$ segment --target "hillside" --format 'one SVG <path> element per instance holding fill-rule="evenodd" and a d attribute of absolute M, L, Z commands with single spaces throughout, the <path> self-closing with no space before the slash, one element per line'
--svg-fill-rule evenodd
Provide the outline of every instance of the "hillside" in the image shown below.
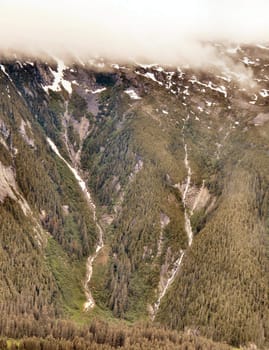
<path fill-rule="evenodd" d="M 0 250 L 1 277 L 0 328 L 2 336 L 17 338 L 37 336 L 44 339 L 49 333 L 47 326 L 58 320 L 70 320 L 76 325 L 89 325 L 93 318 L 128 324 L 147 321 L 154 327 L 159 325 L 165 334 L 182 334 L 167 329 L 203 336 L 213 340 L 237 346 L 253 343 L 260 348 L 268 348 L 269 336 L 268 206 L 269 172 L 269 67 L 268 47 L 262 46 L 247 46 L 229 47 L 215 44 L 222 58 L 221 64 L 210 64 L 204 69 L 128 63 L 120 65 L 99 59 L 81 63 L 74 59 L 68 63 L 56 58 L 44 60 L 2 58 L 0 68 Z M 37 326 L 45 331 L 38 334 L 33 331 Z M 207 344 L 200 348 L 215 348 Z"/>

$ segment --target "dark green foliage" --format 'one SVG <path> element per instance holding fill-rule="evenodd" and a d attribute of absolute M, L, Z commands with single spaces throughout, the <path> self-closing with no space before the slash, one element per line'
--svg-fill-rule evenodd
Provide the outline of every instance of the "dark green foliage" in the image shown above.
<path fill-rule="evenodd" d="M 61 123 L 59 116 L 63 115 L 65 110 L 64 101 L 64 100 L 60 93 L 50 90 L 49 91 L 49 103 L 48 107 L 51 112 L 52 112 L 54 117 L 53 120 L 57 129 L 60 130 L 61 130 Z"/>
<path fill-rule="evenodd" d="M 75 152 L 77 152 L 79 148 L 79 145 L 80 141 L 78 133 L 75 131 L 73 125 L 69 125 L 67 130 L 67 134 L 69 142 L 73 145 Z"/>
<path fill-rule="evenodd" d="M 98 73 L 94 76 L 96 76 L 96 83 L 102 85 L 109 86 L 113 86 L 115 84 L 116 80 L 116 76 L 112 74 L 100 73 Z"/>
<path fill-rule="evenodd" d="M 81 328 L 75 327 L 71 322 L 62 321 L 55 323 L 51 323 L 49 328 L 43 333 L 37 329 L 32 331 L 32 336 L 25 336 L 21 339 L 17 340 L 12 339 L 8 340 L 4 338 L 0 339 L 1 350 L 13 349 L 22 350 L 74 350 L 84 350 L 88 349 L 99 350 L 111 350 L 115 349 L 136 350 L 140 349 L 145 350 L 155 349 L 172 350 L 228 350 L 232 348 L 224 344 L 216 343 L 198 336 L 195 332 L 189 332 L 189 334 L 178 333 L 161 327 L 153 327 L 148 324 L 143 324 L 132 327 L 127 327 L 123 325 L 113 326 L 103 322 L 98 321 L 94 321 L 88 326 Z"/>
<path fill-rule="evenodd" d="M 69 111 L 74 118 L 79 120 L 82 117 L 86 114 L 87 110 L 87 103 L 84 98 L 79 95 L 78 93 L 74 92 L 73 91 L 68 107 Z"/>
<path fill-rule="evenodd" d="M 1 256 L 0 263 L 1 266 L 0 271 L 0 287 L 1 301 L 0 305 L 1 313 L 0 321 L 2 325 L 1 328 L 4 332 L 8 320 L 22 317 L 26 314 L 32 319 L 41 319 L 45 317 L 55 317 L 57 313 L 54 302 L 56 301 L 58 291 L 54 282 L 53 276 L 46 266 L 43 257 L 42 239 L 46 239 L 41 229 L 29 218 L 25 217 L 20 206 L 7 197 L 0 206 L 0 243 Z"/>
<path fill-rule="evenodd" d="M 14 176 L 16 184 L 12 184 L 13 191 L 16 201 L 7 196 L 0 203 L 1 218 L 0 223 L 0 265 L 1 281 L 0 285 L 1 303 L 0 307 L 1 311 L 0 323 L 2 332 L 15 337 L 16 324 L 22 324 L 22 335 L 24 330 L 23 321 L 27 313 L 28 318 L 26 323 L 31 324 L 34 320 L 41 321 L 58 318 L 65 313 L 72 316 L 76 313 L 81 313 L 84 300 L 83 281 L 85 277 L 85 258 L 93 251 L 96 240 L 96 230 L 91 210 L 78 184 L 70 170 L 50 149 L 46 142 L 45 136 L 33 117 L 31 110 L 17 94 L 12 84 L 8 80 L 10 97 L 14 99 L 12 105 L 8 103 L 9 98 L 0 101 L 1 137 L 5 139 L 6 147 L 1 143 L 1 161 L 0 166 L 9 167 Z M 75 278 L 64 284 L 63 279 L 59 279 L 59 268 L 67 280 L 73 268 Z M 50 98 L 62 100 L 57 94 L 52 94 Z M 6 90 L 6 85 L 1 78 L 2 89 Z M 25 134 L 22 130 L 22 118 L 25 124 Z M 63 262 L 62 271 L 58 265 Z"/>
<path fill-rule="evenodd" d="M 244 141 L 240 138 L 240 148 L 236 153 L 229 143 L 230 151 L 227 156 L 225 173 L 222 171 L 224 186 L 217 209 L 210 217 L 204 226 L 204 214 L 197 212 L 193 218 L 194 229 L 203 229 L 195 240 L 178 276 L 162 306 L 158 318 L 174 328 L 181 329 L 195 325 L 205 335 L 218 340 L 224 339 L 230 343 L 238 346 L 245 343 L 252 341 L 259 346 L 263 346 L 268 336 L 269 311 L 268 229 L 266 225 L 268 214 L 268 173 L 269 165 L 267 157 L 262 151 L 255 151 L 248 147 L 248 135 L 244 134 Z M 231 142 L 237 147 L 238 140 L 234 138 Z"/>
<path fill-rule="evenodd" d="M 82 85 L 69 96 L 65 91 L 45 93 L 42 86 L 50 72 L 48 67 L 39 63 L 21 68 L 14 64 L 6 65 L 11 80 L 0 70 L 0 137 L 0 162 L 13 172 L 16 185 L 13 189 L 16 200 L 6 197 L 1 199 L 0 214 L 0 286 L 1 302 L 0 333 L 20 341 L 8 343 L 9 348 L 34 349 L 109 349 L 119 347 L 130 349 L 225 349 L 229 347 L 197 337 L 199 333 L 215 340 L 226 341 L 236 346 L 253 342 L 261 347 L 268 347 L 269 301 L 268 243 L 269 213 L 269 129 L 268 125 L 254 126 L 252 120 L 261 110 L 266 112 L 266 104 L 251 107 L 239 89 L 229 90 L 227 99 L 223 94 L 190 81 L 194 74 L 206 84 L 217 79 L 214 74 L 188 70 L 181 78 L 176 72 L 170 77 L 171 88 L 165 89 L 167 80 L 159 84 L 128 69 L 115 73 L 95 73 L 81 67 L 66 72 L 65 77 L 72 76 Z M 47 145 L 46 136 L 53 139 L 64 158 L 78 169 L 87 182 L 97 207 L 97 219 L 104 229 L 105 246 L 94 262 L 94 271 L 89 285 L 97 306 L 92 312 L 84 313 L 82 309 L 85 298 L 83 288 L 86 258 L 93 253 L 97 240 L 97 231 L 91 210 L 77 182 L 69 168 Z M 149 308 L 156 302 L 160 275 L 181 255 L 181 249 L 186 251 L 177 275 L 162 301 L 156 320 L 162 322 L 164 328 L 153 328 L 146 324 L 129 328 L 118 323 L 117 328 L 98 322 L 87 324 L 93 315 L 116 316 L 131 322 L 149 318 Z M 192 246 L 188 247 L 184 215 L 185 208 L 191 214 L 194 201 L 204 182 L 209 202 L 200 204 L 191 217 L 194 238 Z M 189 203 L 183 205 L 182 186 L 187 177 L 184 142 L 187 146 L 191 175 Z M 90 123 L 86 140 L 82 139 L 77 131 L 84 115 Z M 88 93 L 95 83 L 108 88 L 98 95 Z M 131 86 L 142 98 L 134 101 L 124 91 Z M 57 320 L 64 317 L 87 325 L 81 328 L 67 321 Z M 186 330 L 188 335 L 166 330 L 167 326 L 181 331 Z M 160 80 L 166 73 L 159 70 L 154 72 Z M 161 217 L 169 217 L 164 228 L 161 223 Z M 142 75 L 147 71 L 143 68 L 137 67 Z M 214 102 L 206 109 L 207 100 Z M 190 93 L 183 92 L 187 85 Z M 28 209 L 23 212 L 22 202 Z M 5 339 L 0 346 L 5 347 Z"/>
<path fill-rule="evenodd" d="M 10 166 L 12 163 L 12 159 L 9 152 L 4 145 L 0 143 L 0 159 L 1 163 L 5 166 Z"/>

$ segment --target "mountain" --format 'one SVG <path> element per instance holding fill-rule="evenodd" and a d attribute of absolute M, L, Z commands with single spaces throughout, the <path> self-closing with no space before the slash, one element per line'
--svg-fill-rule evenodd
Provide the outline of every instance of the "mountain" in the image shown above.
<path fill-rule="evenodd" d="M 58 58 L 34 59 L 3 58 L 0 67 L 0 250 L 0 280 L 1 302 L 0 328 L 2 336 L 20 339 L 24 336 L 46 337 L 55 328 L 74 335 L 73 325 L 89 325 L 94 318 L 119 323 L 120 327 L 139 322 L 148 322 L 169 337 L 169 329 L 201 336 L 236 346 L 252 344 L 261 348 L 268 346 L 269 336 L 268 206 L 269 186 L 269 111 L 269 49 L 263 45 L 230 47 L 220 44 L 214 44 L 222 60 L 203 68 L 162 66 L 155 64 L 146 65 L 135 63 L 118 64 L 99 59 L 82 62 L 78 58 L 65 63 Z M 207 343 L 199 348 L 214 348 Z M 139 335 L 147 332 L 139 328 Z M 154 345 L 143 345 L 146 350 Z"/>

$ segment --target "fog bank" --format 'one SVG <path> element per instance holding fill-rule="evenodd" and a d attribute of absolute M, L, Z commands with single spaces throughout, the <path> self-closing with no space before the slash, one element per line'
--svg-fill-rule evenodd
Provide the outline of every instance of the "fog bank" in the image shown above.
<path fill-rule="evenodd" d="M 23 52 L 27 54 L 38 55 L 44 52 L 57 56 L 62 56 L 68 53 L 82 57 L 102 56 L 111 59 L 125 60 L 132 59 L 163 63 L 171 63 L 186 62 L 192 64 L 205 64 L 215 56 L 214 48 L 200 43 L 209 41 L 256 42 L 267 42 L 269 38 L 269 22 L 267 18 L 269 11 L 269 2 L 265 0 L 248 1 L 238 0 L 191 0 L 187 1 L 175 0 L 88 0 L 66 1 L 60 0 L 35 1 L 27 0 L 0 0 L 0 51 Z"/>

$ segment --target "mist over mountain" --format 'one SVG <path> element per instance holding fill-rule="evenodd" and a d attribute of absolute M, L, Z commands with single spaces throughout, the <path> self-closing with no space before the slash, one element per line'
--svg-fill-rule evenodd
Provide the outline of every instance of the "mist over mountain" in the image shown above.
<path fill-rule="evenodd" d="M 268 40 L 269 26 L 267 18 L 268 4 L 265 0 L 251 1 L 238 0 L 234 1 L 192 0 L 187 2 L 183 1 L 169 0 L 165 2 L 152 0 L 144 1 L 109 0 L 91 1 L 80 0 L 76 2 L 62 0 L 55 2 L 50 0 L 45 2 L 37 1 L 11 1 L 1 0 L 0 47 L 1 51 L 23 52 L 29 54 L 41 55 L 45 53 L 61 56 L 71 53 L 80 57 L 99 56 L 124 61 L 131 59 L 142 59 L 157 63 L 175 64 L 184 63 L 203 65 L 215 59 L 214 52 L 210 46 L 203 44 L 209 41 L 221 41 L 255 43 Z"/>
<path fill-rule="evenodd" d="M 209 0 L 169 1 L 68 1 L 13 1 L 1 1 L 0 42 L 0 349 L 36 350 L 135 349 L 193 349 L 197 350 L 268 349 L 269 345 L 269 107 L 269 25 L 266 18 L 269 6 L 265 0 L 216 2 Z"/>

